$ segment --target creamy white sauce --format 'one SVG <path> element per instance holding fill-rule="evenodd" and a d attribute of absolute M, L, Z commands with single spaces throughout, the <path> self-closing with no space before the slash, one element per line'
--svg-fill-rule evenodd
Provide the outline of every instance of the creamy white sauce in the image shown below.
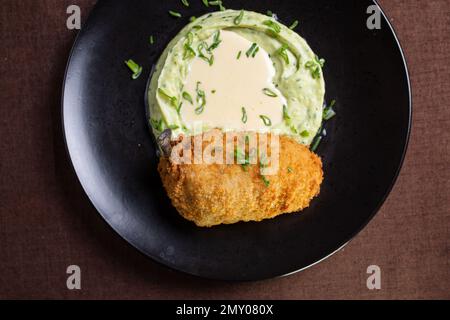
<path fill-rule="evenodd" d="M 265 125 L 260 116 L 266 116 L 272 123 L 272 127 L 283 121 L 283 107 L 286 103 L 286 100 L 272 82 L 276 72 L 268 53 L 260 48 L 255 57 L 247 57 L 246 53 L 252 45 L 251 42 L 232 31 L 222 30 L 220 34 L 221 43 L 218 48 L 212 51 L 214 56 L 214 62 L 212 66 L 198 57 L 192 59 L 183 91 L 187 91 L 195 102 L 192 106 L 188 101 L 184 101 L 181 113 L 184 122 L 192 124 L 201 122 L 205 126 L 213 128 L 221 128 L 226 130 L 247 131 L 261 131 L 270 130 L 270 126 Z M 206 103 L 202 114 L 196 114 L 195 110 L 198 106 L 196 99 L 197 95 L 196 90 L 198 81 L 201 89 L 206 93 Z M 270 97 L 263 92 L 265 88 L 269 89 L 277 95 L 277 97 Z M 243 116 L 242 107 L 246 108 L 247 122 L 242 121 Z M 241 50 L 240 60 L 236 58 Z"/>

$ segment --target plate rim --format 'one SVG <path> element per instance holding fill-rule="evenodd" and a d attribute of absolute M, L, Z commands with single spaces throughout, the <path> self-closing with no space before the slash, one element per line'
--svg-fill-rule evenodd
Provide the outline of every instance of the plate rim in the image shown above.
<path fill-rule="evenodd" d="M 324 261 L 333 256 L 344 248 L 361 232 L 365 229 L 382 207 L 391 193 L 397 181 L 402 170 L 409 146 L 412 128 L 413 112 L 413 96 L 408 63 L 403 48 L 395 30 L 383 8 L 379 5 L 378 0 L 370 0 L 377 6 L 393 36 L 400 54 L 403 64 L 408 93 L 408 122 L 406 132 L 405 140 L 402 148 L 401 157 L 394 175 L 382 198 L 363 224 L 342 244 L 336 249 L 327 255 L 316 261 L 308 265 L 284 274 L 254 278 L 249 276 L 247 280 L 215 277 L 206 276 L 178 268 L 165 262 L 156 255 L 151 255 L 140 248 L 124 235 L 121 234 L 117 229 L 105 216 L 98 207 L 90 194 L 82 182 L 76 168 L 67 138 L 67 130 L 65 120 L 65 93 L 68 79 L 68 75 L 74 56 L 75 50 L 84 34 L 83 30 L 93 14 L 98 7 L 101 1 L 97 0 L 76 36 L 67 59 L 61 91 L 61 115 L 62 131 L 65 149 L 70 161 L 70 166 L 85 194 L 88 198 L 90 203 L 107 225 L 121 238 L 134 248 L 141 254 L 161 266 L 193 277 L 217 281 L 230 282 L 254 282 L 287 277 L 304 271 Z"/>

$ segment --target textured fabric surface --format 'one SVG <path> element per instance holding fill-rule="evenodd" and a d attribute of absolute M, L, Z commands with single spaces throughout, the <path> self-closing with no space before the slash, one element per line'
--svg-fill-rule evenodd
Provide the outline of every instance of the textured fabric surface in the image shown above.
<path fill-rule="evenodd" d="M 101 219 L 84 194 L 72 170 L 65 151 L 60 120 L 60 95 L 66 61 L 76 33 L 66 29 L 66 7 L 71 4 L 81 5 L 84 20 L 95 1 L 91 0 L 1 0 L 0 14 L 0 298 L 190 298 L 194 299 L 225 298 L 344 299 L 450 298 L 449 250 L 450 242 L 450 172 L 449 168 L 450 154 L 449 140 L 450 112 L 450 0 L 383 0 L 379 2 L 390 18 L 402 43 L 410 69 L 414 103 L 413 128 L 408 154 L 396 186 L 377 216 L 345 249 L 320 264 L 303 272 L 284 278 L 254 283 L 227 283 L 206 281 L 174 272 L 156 264 L 139 253 L 115 234 Z M 66 267 L 73 263 L 82 267 L 82 290 L 74 292 L 66 289 Z M 382 272 L 382 290 L 370 292 L 366 286 L 366 268 L 373 264 L 380 265 Z"/>

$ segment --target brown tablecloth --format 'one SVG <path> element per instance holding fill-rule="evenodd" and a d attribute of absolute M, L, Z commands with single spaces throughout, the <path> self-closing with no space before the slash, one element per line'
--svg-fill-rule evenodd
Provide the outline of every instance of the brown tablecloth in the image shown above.
<path fill-rule="evenodd" d="M 0 11 L 0 298 L 239 298 L 282 298 L 286 299 L 333 298 L 391 299 L 406 298 L 450 298 L 449 250 L 450 240 L 450 182 L 450 146 L 450 0 L 385 0 L 379 1 L 393 23 L 405 51 L 410 69 L 414 100 L 414 119 L 410 146 L 404 166 L 396 186 L 378 215 L 361 234 L 342 251 L 320 264 L 301 273 L 284 278 L 254 283 L 227 283 L 206 281 L 175 272 L 158 265 L 139 253 L 115 234 L 103 221 L 89 203 L 72 171 L 65 151 L 60 120 L 60 95 L 66 61 L 76 33 L 66 29 L 66 7 L 71 4 L 81 5 L 84 20 L 95 0 L 2 0 Z M 66 267 L 73 263 L 82 267 L 82 291 L 69 291 L 66 287 Z M 366 286 L 366 268 L 373 264 L 380 265 L 382 272 L 382 290 L 369 291 Z"/>

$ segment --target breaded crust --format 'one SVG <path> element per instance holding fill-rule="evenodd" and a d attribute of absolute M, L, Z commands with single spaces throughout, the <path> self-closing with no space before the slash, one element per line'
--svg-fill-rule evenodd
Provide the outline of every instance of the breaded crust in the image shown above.
<path fill-rule="evenodd" d="M 167 157 L 161 157 L 158 169 L 164 186 L 174 206 L 185 219 L 192 221 L 200 227 L 209 227 L 222 224 L 232 224 L 241 221 L 258 221 L 275 217 L 285 213 L 291 213 L 300 211 L 309 206 L 312 199 L 319 194 L 323 176 L 322 163 L 320 158 L 305 146 L 286 136 L 280 136 L 280 166 L 277 174 L 265 177 L 269 183 L 268 187 L 262 178 L 259 165 L 249 165 L 244 171 L 242 166 L 238 164 L 229 165 L 225 164 L 176 164 Z"/>

